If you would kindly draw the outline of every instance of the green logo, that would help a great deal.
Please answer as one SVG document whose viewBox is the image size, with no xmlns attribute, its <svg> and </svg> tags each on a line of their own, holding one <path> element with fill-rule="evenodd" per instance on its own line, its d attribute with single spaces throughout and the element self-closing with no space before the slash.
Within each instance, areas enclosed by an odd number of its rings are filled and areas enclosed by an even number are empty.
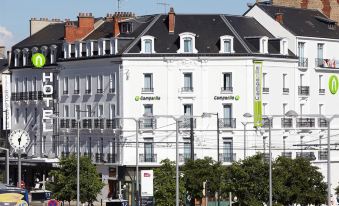
<svg viewBox="0 0 339 206">
<path fill-rule="evenodd" d="M 236 102 L 237 101 L 240 100 L 240 96 L 238 95 L 236 96 L 235 97 Z"/>
<path fill-rule="evenodd" d="M 135 99 L 135 101 L 139 101 L 140 100 L 140 96 L 136 96 Z"/>
<path fill-rule="evenodd" d="M 31 59 L 32 63 L 36 68 L 40 68 L 44 66 L 46 62 L 46 59 L 44 55 L 40 53 L 35 53 L 32 57 Z"/>
<path fill-rule="evenodd" d="M 329 82 L 329 89 L 330 91 L 333 95 L 337 93 L 339 86 L 339 81 L 337 76 L 336 75 L 332 75 L 331 77 L 330 75 Z"/>
</svg>

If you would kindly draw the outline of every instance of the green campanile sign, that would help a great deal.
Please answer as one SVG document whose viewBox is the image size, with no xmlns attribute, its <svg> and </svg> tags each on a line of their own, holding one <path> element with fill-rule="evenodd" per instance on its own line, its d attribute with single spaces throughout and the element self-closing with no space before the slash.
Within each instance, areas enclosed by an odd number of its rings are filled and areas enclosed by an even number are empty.
<svg viewBox="0 0 339 206">
<path fill-rule="evenodd" d="M 339 86 L 339 81 L 337 76 L 336 75 L 332 75 L 331 77 L 330 75 L 329 82 L 329 89 L 331 93 L 332 95 L 333 93 L 333 95 L 337 93 Z"/>
<path fill-rule="evenodd" d="M 261 125 L 262 127 L 262 61 L 254 61 L 254 66 L 253 70 L 254 82 L 253 80 L 254 86 L 254 116 L 253 114 L 254 120 L 254 126 L 260 127 Z"/>
<path fill-rule="evenodd" d="M 46 62 L 46 59 L 44 55 L 40 53 L 35 53 L 32 57 L 31 59 L 32 63 L 36 68 L 40 68 L 44 66 Z"/>
</svg>

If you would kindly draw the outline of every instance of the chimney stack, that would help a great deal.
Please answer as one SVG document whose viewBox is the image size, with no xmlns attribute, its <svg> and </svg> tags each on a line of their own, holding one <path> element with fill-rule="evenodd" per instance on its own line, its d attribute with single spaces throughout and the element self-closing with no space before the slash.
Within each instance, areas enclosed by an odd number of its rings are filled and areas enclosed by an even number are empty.
<svg viewBox="0 0 339 206">
<path fill-rule="evenodd" d="M 7 55 L 8 65 L 10 65 L 11 61 L 11 51 L 7 51 Z"/>
<path fill-rule="evenodd" d="M 65 27 L 65 31 L 64 38 L 67 42 L 73 42 L 82 38 L 89 34 L 94 28 L 94 18 L 92 15 L 92 13 L 79 13 L 78 20 L 78 26 L 73 22 L 68 19 L 66 19 Z"/>
<path fill-rule="evenodd" d="M 0 46 L 0 59 L 5 59 L 5 47 L 4 46 Z"/>
<path fill-rule="evenodd" d="M 171 7 L 169 12 L 168 15 L 168 23 L 169 33 L 172 34 L 174 33 L 175 29 L 175 13 L 173 7 Z"/>
<path fill-rule="evenodd" d="M 280 12 L 278 13 L 276 13 L 275 16 L 275 20 L 281 24 L 283 24 L 283 20 L 284 14 Z"/>
</svg>

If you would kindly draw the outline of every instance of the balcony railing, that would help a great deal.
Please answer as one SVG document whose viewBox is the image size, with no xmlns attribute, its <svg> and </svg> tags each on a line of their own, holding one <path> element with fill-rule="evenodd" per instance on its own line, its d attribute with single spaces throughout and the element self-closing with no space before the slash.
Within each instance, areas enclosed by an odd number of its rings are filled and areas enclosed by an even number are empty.
<svg viewBox="0 0 339 206">
<path fill-rule="evenodd" d="M 233 92 L 233 87 L 221 87 L 221 92 Z"/>
<path fill-rule="evenodd" d="M 63 93 L 65 95 L 69 94 L 68 90 L 64 90 Z"/>
<path fill-rule="evenodd" d="M 327 160 L 328 158 L 328 152 L 325 150 L 321 151 L 318 151 L 318 160 Z"/>
<path fill-rule="evenodd" d="M 283 88 L 283 93 L 289 93 L 289 88 Z"/>
<path fill-rule="evenodd" d="M 263 93 L 269 93 L 269 88 L 265 87 L 261 88 L 263 89 Z"/>
<path fill-rule="evenodd" d="M 74 94 L 77 94 L 75 95 L 80 94 L 80 90 L 74 90 Z"/>
<path fill-rule="evenodd" d="M 309 96 L 309 92 L 310 92 L 309 86 L 299 86 L 298 89 L 298 94 L 300 95 Z"/>
<path fill-rule="evenodd" d="M 281 127 L 284 128 L 292 128 L 293 126 L 293 119 L 291 118 L 281 118 Z"/>
<path fill-rule="evenodd" d="M 97 129 L 104 129 L 104 120 L 102 119 L 94 119 L 94 128 Z"/>
<path fill-rule="evenodd" d="M 156 129 L 156 124 L 157 122 L 155 118 L 151 118 L 153 119 L 144 119 L 140 120 L 139 124 L 139 128 L 142 129 Z"/>
<path fill-rule="evenodd" d="M 107 119 L 106 122 L 106 129 L 117 129 L 119 126 L 119 120 L 117 119 Z"/>
<path fill-rule="evenodd" d="M 298 67 L 307 68 L 308 66 L 308 58 L 299 57 L 298 66 Z"/>
<path fill-rule="evenodd" d="M 66 129 L 70 128 L 70 119 L 61 119 L 60 122 L 60 128 L 62 129 Z"/>
<path fill-rule="evenodd" d="M 11 96 L 11 100 L 14 101 L 18 101 L 19 100 L 19 96 L 18 93 L 12 93 Z"/>
<path fill-rule="evenodd" d="M 191 155 L 192 154 L 188 153 L 181 154 L 183 153 L 179 154 L 179 162 L 186 162 L 191 159 Z M 197 154 L 194 154 L 194 160 L 198 159 L 197 158 Z"/>
<path fill-rule="evenodd" d="M 85 94 L 91 94 L 91 90 L 90 89 L 86 89 L 85 92 Z"/>
<path fill-rule="evenodd" d="M 144 162 L 145 164 L 145 162 L 156 163 L 157 161 L 157 154 L 139 154 L 139 160 L 140 162 Z"/>
<path fill-rule="evenodd" d="M 325 94 L 325 89 L 319 89 L 319 94 Z"/>
<path fill-rule="evenodd" d="M 88 129 L 92 129 L 92 119 L 86 119 L 82 120 L 82 128 Z"/>
<path fill-rule="evenodd" d="M 316 156 L 315 156 L 314 152 L 297 152 L 296 155 L 297 158 L 304 158 L 310 160 L 316 160 Z"/>
<path fill-rule="evenodd" d="M 292 152 L 282 152 L 281 156 L 288 158 L 292 158 Z"/>
<path fill-rule="evenodd" d="M 324 118 L 319 118 L 318 121 L 318 127 L 323 128 L 329 127 L 328 126 L 328 121 Z"/>
<path fill-rule="evenodd" d="M 70 156 L 70 152 L 61 152 L 61 156 L 62 158 L 66 158 Z"/>
<path fill-rule="evenodd" d="M 103 92 L 103 89 L 97 89 L 97 93 L 100 94 L 104 93 Z"/>
<path fill-rule="evenodd" d="M 107 156 L 107 163 L 116 163 L 116 154 L 114 154 L 108 153 Z"/>
<path fill-rule="evenodd" d="M 335 69 L 339 69 L 338 65 L 337 65 L 339 61 L 335 59 L 322 59 L 316 58 L 315 61 L 315 66 L 318 67 L 324 68 Z"/>
<path fill-rule="evenodd" d="M 308 128 L 315 127 L 315 118 L 297 118 L 297 123 L 296 121 L 297 127 L 303 127 Z"/>
<path fill-rule="evenodd" d="M 273 119 L 271 119 L 271 121 L 267 118 L 263 118 L 262 121 L 262 127 L 264 128 L 268 128 L 270 124 L 270 127 L 273 127 Z"/>
<path fill-rule="evenodd" d="M 232 162 L 236 161 L 236 153 L 221 153 L 220 155 L 219 153 L 219 158 L 221 162 Z"/>
<path fill-rule="evenodd" d="M 191 122 L 193 122 L 193 128 L 196 128 L 196 118 L 184 118 L 181 122 L 180 120 L 179 127 L 180 128 L 191 128 Z"/>
<path fill-rule="evenodd" d="M 142 88 L 142 92 L 153 93 L 154 92 L 154 88 Z"/>
<path fill-rule="evenodd" d="M 104 163 L 105 162 L 104 155 L 103 153 L 96 153 L 95 156 L 95 162 L 98 163 Z"/>
<path fill-rule="evenodd" d="M 236 128 L 236 118 L 219 118 L 219 127 L 222 128 Z"/>
<path fill-rule="evenodd" d="M 183 92 L 193 92 L 194 91 L 193 87 L 182 87 L 181 90 Z"/>
<path fill-rule="evenodd" d="M 74 119 L 72 119 L 71 122 L 71 128 L 74 128 L 72 129 L 77 128 L 78 124 L 77 126 L 77 121 Z"/>
</svg>

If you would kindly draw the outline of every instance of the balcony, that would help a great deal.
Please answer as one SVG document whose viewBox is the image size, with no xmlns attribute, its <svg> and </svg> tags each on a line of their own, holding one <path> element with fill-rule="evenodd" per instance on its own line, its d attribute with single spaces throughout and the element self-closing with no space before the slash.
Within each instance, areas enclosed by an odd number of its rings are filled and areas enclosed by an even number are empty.
<svg viewBox="0 0 339 206">
<path fill-rule="evenodd" d="M 60 122 L 60 128 L 62 129 L 66 129 L 70 128 L 70 119 L 61 119 Z"/>
<path fill-rule="evenodd" d="M 236 118 L 219 118 L 219 127 L 222 128 L 236 128 Z"/>
<path fill-rule="evenodd" d="M 315 118 L 297 118 L 297 123 L 296 121 L 297 127 L 311 128 L 315 127 Z"/>
<path fill-rule="evenodd" d="M 104 158 L 104 154 L 102 153 L 96 153 L 95 156 L 95 162 L 98 163 L 104 163 L 105 162 Z"/>
<path fill-rule="evenodd" d="M 71 122 L 71 128 L 74 128 L 72 129 L 77 128 L 78 124 L 77 126 L 77 121 L 74 119 L 72 119 Z"/>
<path fill-rule="evenodd" d="M 116 154 L 114 154 L 108 153 L 107 156 L 107 163 L 116 163 L 116 161 L 117 157 L 116 159 Z"/>
<path fill-rule="evenodd" d="M 151 163 L 156 163 L 157 161 L 157 154 L 145 154 L 147 155 L 143 154 L 139 154 L 139 161 L 143 163 L 148 163 L 146 162 Z"/>
<path fill-rule="evenodd" d="M 30 92 L 29 93 L 29 97 L 28 95 L 29 100 L 38 100 L 38 92 L 36 91 L 32 91 Z"/>
<path fill-rule="evenodd" d="M 85 94 L 91 94 L 91 90 L 90 89 L 86 89 L 85 92 Z"/>
<path fill-rule="evenodd" d="M 142 93 L 153 93 L 154 92 L 154 88 L 142 88 Z"/>
<path fill-rule="evenodd" d="M 262 88 L 263 92 L 264 93 L 269 93 L 269 88 L 265 87 Z"/>
<path fill-rule="evenodd" d="M 143 119 L 139 121 L 139 128 L 142 129 L 156 129 L 156 123 L 157 123 L 156 119 L 152 118 L 153 119 Z"/>
<path fill-rule="evenodd" d="M 296 155 L 297 158 L 304 158 L 310 160 L 310 161 L 315 160 L 316 160 L 316 156 L 315 156 L 314 152 L 297 152 Z"/>
<path fill-rule="evenodd" d="M 110 88 L 109 91 L 110 94 L 114 94 L 115 92 L 115 88 Z"/>
<path fill-rule="evenodd" d="M 74 94 L 76 95 L 80 94 L 80 90 L 74 90 Z"/>
<path fill-rule="evenodd" d="M 68 158 L 70 156 L 70 152 L 61 152 L 61 157 L 64 158 Z"/>
<path fill-rule="evenodd" d="M 319 89 L 319 93 L 320 95 L 324 95 L 325 93 L 325 89 Z"/>
<path fill-rule="evenodd" d="M 284 157 L 292 159 L 292 152 L 282 152 L 281 156 Z"/>
<path fill-rule="evenodd" d="M 298 94 L 304 96 L 309 96 L 309 86 L 299 86 L 298 89 Z"/>
<path fill-rule="evenodd" d="M 321 128 L 327 128 L 328 126 L 328 121 L 324 118 L 319 118 L 318 121 L 318 127 Z"/>
<path fill-rule="evenodd" d="M 179 154 L 179 162 L 186 162 L 191 159 L 191 155 L 192 154 L 188 153 L 181 154 L 183 153 Z M 194 160 L 198 159 L 197 158 L 197 156 L 198 155 L 194 154 Z"/>
<path fill-rule="evenodd" d="M 181 90 L 181 92 L 193 92 L 194 91 L 193 87 L 182 87 Z"/>
<path fill-rule="evenodd" d="M 317 67 L 331 69 L 339 69 L 338 65 L 337 64 L 338 60 L 334 59 L 322 59 L 316 58 L 315 61 L 315 66 Z"/>
<path fill-rule="evenodd" d="M 38 98 L 36 99 L 41 100 L 43 99 L 43 92 L 41 91 L 39 91 L 37 92 Z M 56 93 L 55 92 L 55 94 L 56 94 Z"/>
<path fill-rule="evenodd" d="M 221 153 L 220 155 L 219 153 L 219 158 L 221 162 L 232 162 L 236 161 L 236 153 Z"/>
<path fill-rule="evenodd" d="M 94 119 L 94 128 L 97 129 L 104 129 L 104 120 L 102 119 Z"/>
<path fill-rule="evenodd" d="M 292 128 L 293 126 L 293 119 L 291 118 L 281 118 L 281 127 L 284 128 Z"/>
<path fill-rule="evenodd" d="M 264 128 L 268 128 L 270 126 L 272 129 L 273 125 L 273 119 L 271 119 L 271 121 L 267 118 L 263 118 L 262 121 L 262 127 Z"/>
<path fill-rule="evenodd" d="M 97 89 L 97 94 L 102 94 L 103 93 L 103 89 Z"/>
<path fill-rule="evenodd" d="M 90 152 L 91 153 L 85 152 L 84 152 L 83 156 L 88 157 L 86 158 L 92 159 L 92 153 Z"/>
<path fill-rule="evenodd" d="M 14 101 L 18 101 L 19 100 L 19 96 L 18 93 L 12 93 L 11 96 L 11 100 Z"/>
<path fill-rule="evenodd" d="M 83 127 L 81 128 L 88 129 L 92 129 L 92 119 L 86 119 L 82 120 L 82 125 Z"/>
<path fill-rule="evenodd" d="M 191 121 L 193 124 L 193 128 L 196 128 L 196 118 L 184 118 L 183 120 L 179 122 L 179 128 L 183 128 L 187 129 L 191 128 Z"/>
<path fill-rule="evenodd" d="M 119 128 L 119 119 L 107 119 L 106 122 L 106 129 L 115 129 Z"/>
<path fill-rule="evenodd" d="M 289 92 L 289 88 L 283 88 L 283 92 L 284 94 L 288 94 Z"/>
<path fill-rule="evenodd" d="M 233 87 L 221 87 L 221 93 L 232 93 L 233 91 Z"/>
<path fill-rule="evenodd" d="M 64 90 L 63 93 L 64 95 L 68 95 L 69 94 L 68 90 Z"/>
<path fill-rule="evenodd" d="M 300 68 L 308 68 L 308 58 L 299 57 L 298 66 Z"/>
<path fill-rule="evenodd" d="M 321 150 L 323 151 L 318 151 L 318 160 L 327 160 L 328 158 L 328 152 L 325 150 Z"/>
</svg>

